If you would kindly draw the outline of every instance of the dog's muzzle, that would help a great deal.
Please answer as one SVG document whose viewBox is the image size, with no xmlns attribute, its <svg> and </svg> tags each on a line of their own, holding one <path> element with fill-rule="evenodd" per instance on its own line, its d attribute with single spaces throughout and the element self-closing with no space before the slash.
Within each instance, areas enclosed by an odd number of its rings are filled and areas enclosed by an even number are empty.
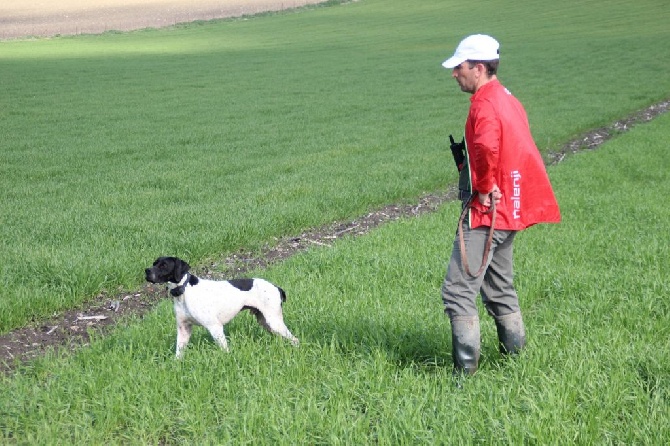
<svg viewBox="0 0 670 446">
<path fill-rule="evenodd" d="M 157 283 L 157 279 L 155 273 L 152 268 L 147 268 L 145 271 L 145 277 L 147 281 L 153 283 Z"/>
</svg>

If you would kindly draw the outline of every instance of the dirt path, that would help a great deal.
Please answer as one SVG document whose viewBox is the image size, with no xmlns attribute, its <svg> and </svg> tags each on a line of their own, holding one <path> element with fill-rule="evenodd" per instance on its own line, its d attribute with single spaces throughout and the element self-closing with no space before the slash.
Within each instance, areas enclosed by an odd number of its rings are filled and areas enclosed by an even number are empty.
<svg viewBox="0 0 670 446">
<path fill-rule="evenodd" d="M 111 30 L 123 31 L 153 27 L 163 27 L 185 22 L 249 15 L 269 11 L 275 11 L 323 2 L 325 0 L 1 0 L 0 5 L 0 39 L 12 39 L 33 36 L 47 37 L 57 35 L 71 35 L 91 33 L 100 33 Z"/>
</svg>

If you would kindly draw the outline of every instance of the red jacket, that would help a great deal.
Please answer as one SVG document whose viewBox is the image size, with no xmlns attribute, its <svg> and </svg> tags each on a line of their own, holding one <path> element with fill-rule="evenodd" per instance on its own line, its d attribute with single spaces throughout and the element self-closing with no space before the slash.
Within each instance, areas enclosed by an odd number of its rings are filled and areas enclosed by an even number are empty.
<svg viewBox="0 0 670 446">
<path fill-rule="evenodd" d="M 471 186 L 472 190 L 484 193 L 491 191 L 494 185 L 498 185 L 502 194 L 502 200 L 496 207 L 496 216 L 495 229 L 504 230 L 522 230 L 537 223 L 560 222 L 560 211 L 547 175 L 544 163 L 531 135 L 525 110 L 519 101 L 497 80 L 493 80 L 481 87 L 471 97 L 471 105 L 466 123 L 465 132 Z M 485 209 L 476 198 L 469 217 L 471 227 L 491 226 L 491 214 L 484 214 Z"/>
</svg>

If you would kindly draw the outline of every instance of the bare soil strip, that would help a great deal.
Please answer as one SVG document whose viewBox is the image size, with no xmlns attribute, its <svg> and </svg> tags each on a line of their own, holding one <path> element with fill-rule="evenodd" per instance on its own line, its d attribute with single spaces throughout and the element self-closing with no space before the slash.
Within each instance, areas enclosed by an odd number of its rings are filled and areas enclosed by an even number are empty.
<svg viewBox="0 0 670 446">
<path fill-rule="evenodd" d="M 295 8 L 323 2 L 324 0 L 140 0 L 65 0 L 51 1 L 29 0 L 1 0 L 0 5 L 0 40 L 34 37 L 50 37 L 60 35 L 96 34 L 112 30 L 125 31 L 147 28 L 159 28 L 187 22 L 234 17 Z"/>
<path fill-rule="evenodd" d="M 132 293 L 120 291 L 116 294 L 100 294 L 83 306 L 55 316 L 48 320 L 36 321 L 26 326 L 0 336 L 0 373 L 15 370 L 17 366 L 39 356 L 52 349 L 72 350 L 88 345 L 92 332 L 104 333 L 130 316 L 141 317 L 152 309 L 160 299 L 168 297 L 164 287 L 148 284 Z M 278 240 L 273 246 L 268 245 L 259 255 L 253 255 L 242 250 L 225 259 L 221 263 L 196 267 L 195 273 L 200 276 L 221 279 L 241 276 L 250 271 L 267 267 L 314 246 L 330 246 L 334 241 L 344 237 L 360 236 L 383 224 L 399 219 L 417 216 L 432 212 L 442 205 L 456 199 L 456 189 L 452 187 L 447 190 L 422 196 L 417 203 L 406 205 L 390 205 L 371 212 L 352 221 L 337 222 L 321 227 L 308 230 L 299 235 Z M 636 125 L 650 121 L 670 109 L 670 100 L 665 100 L 615 122 L 608 126 L 588 132 L 569 142 L 558 151 L 549 155 L 548 165 L 556 165 L 568 155 L 584 150 L 593 150 L 616 135 L 629 130 Z"/>
</svg>

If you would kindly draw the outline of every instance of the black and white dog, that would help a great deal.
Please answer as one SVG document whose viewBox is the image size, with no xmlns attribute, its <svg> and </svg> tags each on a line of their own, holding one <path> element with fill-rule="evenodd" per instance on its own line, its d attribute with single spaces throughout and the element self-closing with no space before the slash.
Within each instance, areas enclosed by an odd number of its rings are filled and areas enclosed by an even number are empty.
<svg viewBox="0 0 670 446">
<path fill-rule="evenodd" d="M 289 339 L 295 346 L 300 342 L 289 330 L 283 321 L 282 304 L 286 299 L 285 291 L 264 279 L 238 279 L 226 281 L 218 281 L 201 279 L 189 273 L 190 267 L 185 261 L 175 257 L 160 257 L 154 262 L 152 267 L 145 270 L 146 280 L 152 283 L 166 283 L 174 300 L 174 308 L 177 325 L 176 357 L 180 358 L 189 341 L 193 324 L 201 325 L 207 329 L 221 348 L 228 352 L 228 346 L 223 327 L 242 310 L 250 310 L 265 329 Z"/>
</svg>

